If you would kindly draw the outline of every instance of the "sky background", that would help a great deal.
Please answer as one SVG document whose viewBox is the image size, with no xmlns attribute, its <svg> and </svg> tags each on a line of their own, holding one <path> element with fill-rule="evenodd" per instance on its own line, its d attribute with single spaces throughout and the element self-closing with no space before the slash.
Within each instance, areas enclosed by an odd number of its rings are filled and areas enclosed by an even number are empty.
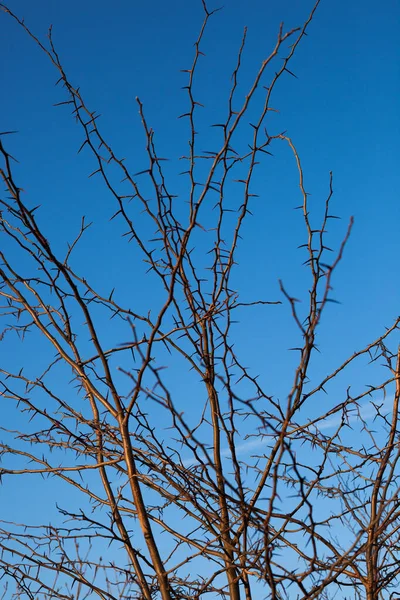
<svg viewBox="0 0 400 600">
<path fill-rule="evenodd" d="M 400 54 L 396 33 L 399 23 L 399 8 L 396 2 L 321 2 L 307 37 L 302 43 L 291 67 L 299 79 L 283 77 L 272 99 L 280 112 L 274 128 L 287 131 L 298 147 L 306 175 L 306 186 L 318 203 L 326 196 L 329 170 L 333 170 L 336 212 L 344 219 L 343 227 L 334 232 L 338 242 L 350 215 L 355 216 L 355 227 L 345 260 L 335 280 L 344 307 L 338 315 L 349 336 L 352 329 L 355 336 L 373 333 L 397 313 L 399 287 L 396 274 L 397 258 L 395 248 L 399 218 L 397 141 L 399 132 L 398 103 L 400 80 L 396 57 Z M 180 88 L 187 82 L 180 70 L 188 67 L 202 15 L 199 2 L 143 3 L 119 1 L 111 11 L 108 2 L 31 2 L 20 0 L 9 4 L 43 40 L 51 23 L 55 42 L 70 79 L 81 88 L 91 108 L 103 114 L 101 124 L 111 142 L 128 161 L 134 172 L 146 167 L 142 151 L 144 143 L 135 97 L 142 99 L 148 120 L 155 132 L 160 154 L 177 159 L 185 152 L 187 135 L 184 121 L 176 119 L 186 108 L 186 97 Z M 51 104 L 64 99 L 62 91 L 54 88 L 56 73 L 46 58 L 11 20 L 2 15 L 2 78 L 1 117 L 3 130 L 18 130 L 20 134 L 6 140 L 21 164 L 22 186 L 45 206 L 42 218 L 57 223 L 57 234 L 70 239 L 83 208 L 90 218 L 96 212 L 98 228 L 107 226 L 98 217 L 109 215 L 113 207 L 99 199 L 101 185 L 85 178 L 92 164 L 89 156 L 75 156 L 82 137 L 65 108 L 53 108 Z M 208 124 L 221 115 L 244 25 L 248 25 L 248 41 L 244 61 L 243 88 L 271 48 L 280 20 L 289 28 L 301 23 L 310 10 L 311 2 L 230 2 L 211 20 L 204 47 L 207 55 L 202 64 L 197 87 L 198 99 L 206 104 Z M 297 203 L 295 170 L 289 151 L 282 151 L 277 158 L 265 163 L 259 175 L 260 187 L 266 190 L 262 208 L 268 212 L 268 221 L 254 219 L 254 239 L 287 237 L 282 263 L 271 269 L 270 256 L 260 256 L 273 280 L 293 274 L 292 252 L 303 240 L 294 228 L 299 219 L 286 220 L 285 231 L 267 224 L 281 221 Z M 243 271 L 252 281 L 260 265 L 256 261 Z M 201 134 L 213 135 L 206 122 Z"/>
<path fill-rule="evenodd" d="M 290 68 L 298 77 L 283 76 L 274 92 L 272 104 L 280 113 L 271 117 L 271 132 L 285 131 L 294 140 L 302 160 L 306 184 L 317 215 L 327 195 L 330 170 L 334 177 L 334 213 L 342 218 L 331 225 L 329 246 L 338 248 L 352 214 L 356 221 L 343 261 L 334 278 L 334 297 L 342 303 L 328 306 L 321 330 L 322 353 L 315 366 L 316 373 L 322 373 L 382 333 L 399 313 L 398 234 L 400 218 L 398 141 L 400 125 L 398 99 L 400 95 L 399 42 L 400 9 L 397 2 L 323 0 Z M 145 143 L 135 97 L 140 96 L 149 123 L 155 131 L 160 156 L 170 156 L 171 187 L 184 195 L 185 183 L 177 177 L 188 138 L 187 123 L 176 118 L 186 110 L 186 75 L 179 71 L 190 67 L 194 43 L 202 20 L 201 3 L 194 0 L 153 1 L 148 3 L 119 0 L 112 6 L 104 0 L 54 1 L 11 0 L 8 4 L 43 41 L 51 23 L 54 42 L 72 84 L 80 87 L 90 108 L 102 114 L 100 126 L 120 156 L 125 156 L 134 173 L 146 168 Z M 65 98 L 62 90 L 54 86 L 58 76 L 48 59 L 8 16 L 0 13 L 1 60 L 0 130 L 17 130 L 19 134 L 5 138 L 9 151 L 20 161 L 15 171 L 31 205 L 42 204 L 40 220 L 48 237 L 61 252 L 77 233 L 82 213 L 95 224 L 80 245 L 76 258 L 90 274 L 91 281 L 107 294 L 118 283 L 121 297 L 131 294 L 138 309 L 145 311 L 154 301 L 158 289 L 150 278 L 142 285 L 145 268 L 132 245 L 127 253 L 121 224 L 107 221 L 116 210 L 99 179 L 87 179 L 94 163 L 88 154 L 76 155 L 83 137 L 66 107 L 52 107 Z M 244 231 L 249 242 L 240 249 L 240 264 L 236 279 L 243 301 L 280 298 L 277 280 L 281 277 L 292 294 L 306 299 L 307 286 L 301 251 L 296 248 L 305 241 L 305 230 L 299 213 L 292 209 L 301 203 L 296 166 L 288 149 L 276 143 L 273 157 L 266 159 L 254 179 L 260 199 Z M 281 20 L 287 29 L 302 24 L 312 7 L 312 2 L 298 0 L 273 2 L 228 0 L 210 22 L 196 86 L 197 99 L 207 106 L 199 118 L 203 149 L 214 142 L 215 130 L 209 127 L 225 115 L 226 96 L 245 24 L 249 29 L 239 90 L 244 91 L 273 46 Z M 297 333 L 289 317 L 289 307 L 282 306 L 279 313 L 243 313 L 237 328 L 237 343 L 276 394 L 284 394 L 291 383 L 294 358 L 286 349 L 295 345 Z M 24 351 L 10 339 L 5 350 L 0 347 L 1 359 L 10 364 L 32 357 L 33 348 L 27 341 Z M 20 488 L 15 487 L 13 509 L 17 514 L 21 509 Z M 184 377 L 175 393 L 184 400 L 187 391 Z M 35 366 L 40 367 L 41 354 L 35 342 Z M 355 385 L 365 385 L 353 372 Z M 119 333 L 110 327 L 110 339 Z"/>
<path fill-rule="evenodd" d="M 288 131 L 300 153 L 312 207 L 317 217 L 328 190 L 329 171 L 334 171 L 333 211 L 343 219 L 332 224 L 328 243 L 337 249 L 352 214 L 356 221 L 344 259 L 334 279 L 334 297 L 343 304 L 329 306 L 323 324 L 326 348 L 344 357 L 376 336 L 398 313 L 399 290 L 397 247 L 400 210 L 398 154 L 400 74 L 397 65 L 400 51 L 396 33 L 400 20 L 397 2 L 322 2 L 291 66 L 298 79 L 288 75 L 280 80 L 271 101 L 280 111 L 271 117 L 271 132 Z M 44 42 L 49 24 L 53 26 L 53 39 L 72 84 L 80 87 L 90 108 L 102 114 L 101 130 L 135 173 L 147 167 L 144 138 L 135 97 L 142 99 L 147 120 L 155 131 L 159 155 L 171 158 L 170 184 L 175 193 L 185 193 L 185 182 L 175 175 L 184 168 L 178 159 L 186 152 L 188 135 L 186 120 L 176 118 L 188 109 L 186 95 L 182 90 L 187 76 L 179 71 L 191 65 L 193 47 L 203 15 L 200 2 L 142 3 L 119 1 L 111 11 L 108 2 L 31 2 L 20 0 L 9 5 Z M 8 148 L 19 161 L 16 172 L 33 205 L 42 204 L 41 220 L 51 241 L 62 250 L 77 233 L 82 214 L 95 224 L 80 244 L 77 256 L 90 265 L 91 280 L 110 291 L 118 282 L 122 293 L 130 293 L 129 287 L 146 268 L 132 244 L 128 258 L 135 271 L 125 274 L 126 244 L 121 238 L 122 224 L 108 221 L 115 209 L 100 180 L 86 178 L 95 165 L 88 153 L 76 154 L 83 138 L 67 107 L 54 108 L 52 104 L 66 99 L 62 90 L 53 86 L 58 77 L 48 59 L 6 15 L 2 15 L 2 63 L 1 130 L 18 130 L 18 135 L 6 137 Z M 295 207 L 301 202 L 292 153 L 281 144 L 274 144 L 275 157 L 265 161 L 256 173 L 255 186 L 261 196 L 254 219 L 248 219 L 245 230 L 250 243 L 242 245 L 237 280 L 244 301 L 261 297 L 271 300 L 279 299 L 278 277 L 296 297 L 307 291 L 306 271 L 300 267 L 305 255 L 296 248 L 305 241 L 304 225 Z M 199 114 L 201 145 L 211 147 L 217 131 L 209 126 L 225 117 L 225 100 L 245 24 L 249 29 L 239 89 L 244 91 L 272 46 L 281 20 L 287 29 L 301 24 L 311 9 L 311 2 L 252 2 L 246 3 L 231 1 L 211 19 L 203 47 L 206 57 L 201 61 L 195 92 L 206 108 Z M 294 333 L 285 307 L 277 328 L 276 313 L 264 314 L 268 334 L 253 325 L 260 312 L 242 314 L 241 342 L 246 350 L 259 349 L 252 357 L 256 370 L 263 369 L 267 346 L 281 350 L 294 345 L 288 338 Z M 150 278 L 144 286 L 134 286 L 136 307 L 146 309 L 153 296 Z M 279 374 L 284 360 L 275 365 Z"/>
</svg>

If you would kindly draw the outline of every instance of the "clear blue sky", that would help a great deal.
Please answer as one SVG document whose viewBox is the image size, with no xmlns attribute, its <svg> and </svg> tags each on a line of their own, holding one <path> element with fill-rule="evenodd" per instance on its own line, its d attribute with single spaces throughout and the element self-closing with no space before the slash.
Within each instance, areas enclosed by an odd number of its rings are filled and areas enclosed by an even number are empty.
<svg viewBox="0 0 400 600">
<path fill-rule="evenodd" d="M 397 144 L 399 133 L 399 45 L 397 33 L 400 22 L 398 3 L 389 0 L 382 5 L 369 1 L 323 1 L 292 66 L 299 79 L 285 77 L 273 97 L 280 111 L 277 128 L 286 129 L 299 148 L 304 165 L 307 185 L 314 197 L 322 199 L 327 188 L 328 172 L 333 170 L 336 212 L 346 220 L 351 213 L 355 218 L 355 231 L 336 281 L 338 297 L 346 303 L 336 316 L 361 337 L 368 321 L 368 331 L 378 330 L 397 311 L 399 290 L 396 274 L 396 251 L 399 217 L 399 177 Z M 144 143 L 134 97 L 141 97 L 149 121 L 156 132 L 161 152 L 176 159 L 185 152 L 186 135 L 183 122 L 175 118 L 185 109 L 186 97 L 180 89 L 185 83 L 185 75 L 178 71 L 190 65 L 192 46 L 202 17 L 200 2 L 184 1 L 140 3 L 119 0 L 113 8 L 105 1 L 66 2 L 11 0 L 10 5 L 39 36 L 45 36 L 48 24 L 53 24 L 55 43 L 73 83 L 80 86 L 92 108 L 103 114 L 102 126 L 122 155 L 126 155 L 134 171 L 142 169 L 145 159 L 141 153 Z M 98 204 L 94 182 L 85 180 L 89 159 L 73 156 L 82 139 L 66 109 L 52 108 L 52 104 L 63 99 L 63 93 L 52 86 L 57 76 L 50 64 L 21 30 L 3 15 L 1 20 L 2 40 L 2 82 L 1 113 L 2 129 L 17 129 L 20 133 L 9 142 L 20 163 L 24 186 L 39 196 L 51 218 L 68 202 L 68 210 L 62 210 L 66 238 L 70 227 L 74 228 L 84 203 L 85 213 L 110 210 Z M 280 20 L 290 27 L 301 23 L 313 3 L 304 1 L 263 2 L 255 0 L 245 3 L 232 0 L 212 19 L 205 43 L 206 52 L 197 92 L 207 106 L 210 124 L 219 111 L 230 79 L 223 74 L 232 69 L 244 25 L 249 27 L 245 65 L 249 78 L 273 43 Z M 261 179 L 271 221 L 282 217 L 282 211 L 296 205 L 295 188 L 287 189 L 282 180 L 297 178 L 289 153 L 283 151 L 278 160 L 267 162 Z M 292 241 L 289 222 L 287 252 L 294 250 L 300 231 Z M 287 278 L 291 272 L 281 268 L 270 275 Z M 57 182 L 57 199 L 50 197 Z"/>
<path fill-rule="evenodd" d="M 400 13 L 397 3 L 322 1 L 313 22 L 291 66 L 298 78 L 283 77 L 272 99 L 280 113 L 271 120 L 273 132 L 286 130 L 298 147 L 303 162 L 307 188 L 318 208 L 326 197 L 329 170 L 334 173 L 334 209 L 343 221 L 332 226 L 331 246 L 337 247 L 351 214 L 355 217 L 354 232 L 334 281 L 335 297 L 343 304 L 327 308 L 331 319 L 325 321 L 325 346 L 344 356 L 376 335 L 398 312 L 400 286 L 397 275 L 398 226 L 400 217 L 398 152 L 399 120 L 398 100 L 400 91 L 398 30 Z M 186 98 L 181 88 L 187 82 L 180 70 L 188 67 L 202 16 L 201 3 L 187 1 L 136 3 L 120 0 L 112 9 L 107 1 L 32 2 L 21 0 L 9 4 L 43 40 L 51 23 L 54 41 L 73 85 L 80 86 L 91 109 L 102 113 L 101 127 L 121 156 L 125 156 L 134 173 L 146 167 L 144 140 L 134 96 L 142 99 L 148 120 L 155 131 L 160 155 L 174 158 L 175 172 L 182 170 L 177 160 L 186 150 L 187 131 L 185 121 L 176 119 L 186 108 Z M 54 87 L 57 75 L 47 59 L 12 21 L 2 14 L 2 63 L 1 130 L 19 130 L 19 134 L 6 140 L 20 163 L 20 185 L 26 189 L 33 204 L 43 203 L 42 218 L 54 243 L 65 244 L 76 233 L 82 212 L 95 224 L 79 250 L 91 259 L 91 274 L 111 289 L 120 278 L 115 265 L 126 254 L 117 223 L 110 231 L 107 220 L 115 209 L 99 180 L 87 179 L 93 164 L 88 155 L 75 156 L 83 138 L 66 108 L 52 108 L 54 103 L 65 99 L 62 90 Z M 257 192 L 262 195 L 255 218 L 246 225 L 252 243 L 243 247 L 238 276 L 244 300 L 251 282 L 253 298 L 256 293 L 274 301 L 278 296 L 277 278 L 281 277 L 295 296 L 305 292 L 301 266 L 302 254 L 295 248 L 305 240 L 301 216 L 291 209 L 298 204 L 297 175 L 291 154 L 275 145 L 275 158 L 267 160 L 257 174 Z M 196 92 L 207 108 L 202 114 L 202 145 L 204 149 L 215 131 L 208 126 L 225 114 L 225 98 L 244 26 L 248 25 L 248 40 L 242 77 L 243 89 L 271 48 L 281 20 L 288 29 L 303 22 L 313 2 L 287 1 L 271 3 L 256 0 L 246 3 L 233 0 L 210 21 Z M 251 349 L 257 342 L 260 351 L 252 357 L 256 371 L 262 369 L 274 331 L 274 314 L 266 343 L 264 331 L 257 329 L 241 341 Z M 275 342 L 282 352 L 293 344 L 280 330 Z M 136 290 L 137 301 L 146 307 L 149 288 Z M 253 316 L 243 314 L 243 334 L 252 326 Z M 173 180 L 172 187 L 183 193 L 182 180 Z M 106 245 L 96 243 L 106 234 L 110 242 Z M 284 375 L 283 359 L 277 366 L 278 373 Z M 287 314 L 281 311 L 283 327 Z M 288 338 L 294 331 L 289 325 Z M 93 257 L 90 248 L 97 247 Z"/>
<path fill-rule="evenodd" d="M 283 76 L 272 98 L 280 114 L 271 118 L 272 131 L 286 130 L 296 144 L 303 163 L 307 188 L 318 211 L 327 194 L 330 170 L 334 176 L 334 212 L 343 218 L 332 225 L 331 246 L 337 249 L 351 214 L 356 224 L 343 261 L 334 279 L 335 296 L 342 304 L 329 306 L 322 327 L 322 357 L 316 367 L 321 373 L 383 332 L 400 312 L 399 244 L 400 200 L 399 195 L 400 173 L 398 156 L 400 79 L 399 4 L 393 0 L 380 3 L 370 0 L 323 0 L 291 66 L 297 77 Z M 42 40 L 52 23 L 54 42 L 73 85 L 80 86 L 90 108 L 102 114 L 100 125 L 119 155 L 125 156 L 134 173 L 146 168 L 143 136 L 135 98 L 141 97 L 149 123 L 155 131 L 160 155 L 177 160 L 186 151 L 187 125 L 177 119 L 187 106 L 183 90 L 187 76 L 179 71 L 190 66 L 194 43 L 202 18 L 201 3 L 194 0 L 138 2 L 119 0 L 112 5 L 104 0 L 56 1 L 9 0 L 9 5 Z M 5 15 L 0 13 L 1 63 L 0 130 L 18 130 L 18 134 L 5 140 L 19 163 L 16 172 L 31 204 L 42 204 L 41 220 L 50 240 L 61 249 L 77 233 L 82 213 L 95 224 L 81 245 L 76 260 L 88 261 L 91 280 L 106 294 L 120 281 L 120 294 L 133 294 L 139 310 L 147 310 L 158 290 L 148 277 L 145 285 L 135 286 L 144 269 L 134 248 L 128 259 L 120 223 L 107 224 L 115 209 L 99 180 L 87 178 L 93 163 L 88 154 L 75 155 L 83 137 L 66 107 L 54 108 L 53 104 L 66 98 L 54 84 L 58 77 L 52 65 L 27 36 Z M 254 300 L 257 294 L 269 300 L 280 299 L 277 280 L 280 276 L 294 295 L 306 298 L 307 289 L 301 264 L 304 259 L 297 247 L 306 240 L 300 215 L 292 209 L 301 202 L 294 161 L 288 150 L 276 145 L 274 158 L 268 158 L 257 174 L 256 185 L 261 198 L 245 231 L 250 241 L 241 251 L 237 280 L 243 301 Z M 226 94 L 244 26 L 249 27 L 242 79 L 243 89 L 273 46 L 280 21 L 288 28 L 301 24 L 312 8 L 312 1 L 227 0 L 224 9 L 214 16 L 208 28 L 196 91 L 199 100 L 207 106 L 200 122 L 204 150 L 215 131 L 207 127 L 224 115 Z M 274 394 L 284 394 L 292 380 L 293 358 L 286 349 L 297 344 L 287 305 L 275 313 L 263 313 L 260 327 L 261 313 L 243 314 L 237 332 L 241 351 L 249 357 L 255 373 L 263 373 Z M 170 185 L 183 194 L 183 182 L 173 177 Z M 125 277 L 128 261 L 136 261 L 131 277 Z M 184 378 L 178 394 L 186 395 Z M 264 370 L 274 360 L 272 373 Z M 20 504 L 16 493 L 15 508 Z"/>
</svg>

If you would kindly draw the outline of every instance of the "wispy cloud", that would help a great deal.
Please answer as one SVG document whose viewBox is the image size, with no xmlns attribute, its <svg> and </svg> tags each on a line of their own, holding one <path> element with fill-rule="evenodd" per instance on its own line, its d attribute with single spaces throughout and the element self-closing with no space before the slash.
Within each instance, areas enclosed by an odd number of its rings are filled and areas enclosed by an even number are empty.
<svg viewBox="0 0 400 600">
<path fill-rule="evenodd" d="M 346 422 L 349 424 L 357 422 L 361 418 L 365 421 L 369 421 L 375 417 L 377 413 L 375 408 L 371 402 L 367 402 L 359 407 L 359 413 L 355 412 L 348 416 Z M 265 447 L 265 439 L 259 437 L 246 440 L 235 446 L 236 452 L 236 456 L 242 456 L 247 454 L 256 449 Z M 319 431 L 324 431 L 336 428 L 342 423 L 342 418 L 339 414 L 338 416 L 333 416 L 319 422 L 316 426 Z M 390 411 L 393 403 L 393 397 L 389 396 L 384 399 L 373 403 L 378 404 L 381 412 Z M 183 461 L 183 465 L 187 467 L 198 464 L 198 460 L 189 458 Z M 228 457 L 232 454 L 228 446 L 221 451 L 222 457 Z M 315 428 L 311 424 L 310 427 Z"/>
<path fill-rule="evenodd" d="M 360 406 L 359 413 L 354 412 L 348 416 L 346 422 L 350 424 L 356 422 L 361 418 L 366 421 L 373 419 L 377 415 L 376 409 L 370 401 Z M 331 417 L 318 423 L 317 427 L 320 431 L 332 429 L 339 426 L 342 422 L 342 417 L 338 415 L 338 416 Z M 379 405 L 381 411 L 390 410 L 393 402 L 393 397 L 387 397 L 379 401 L 373 403 Z"/>
</svg>

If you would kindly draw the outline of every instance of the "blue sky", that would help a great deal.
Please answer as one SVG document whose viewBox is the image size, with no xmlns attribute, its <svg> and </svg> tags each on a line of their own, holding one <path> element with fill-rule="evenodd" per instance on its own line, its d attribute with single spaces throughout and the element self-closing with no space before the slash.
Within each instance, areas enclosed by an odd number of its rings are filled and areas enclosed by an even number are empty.
<svg viewBox="0 0 400 600">
<path fill-rule="evenodd" d="M 275 90 L 272 103 L 279 111 L 270 121 L 273 134 L 283 130 L 294 140 L 302 160 L 307 188 L 317 216 L 328 192 L 330 170 L 334 177 L 334 212 L 343 219 L 333 223 L 328 237 L 331 247 L 338 248 L 352 214 L 356 222 L 342 262 L 334 278 L 334 297 L 342 303 L 328 306 L 321 328 L 321 353 L 313 368 L 317 377 L 382 333 L 399 313 L 398 241 L 400 168 L 398 159 L 400 76 L 397 66 L 400 58 L 398 35 L 400 12 L 397 2 L 322 0 L 306 38 L 302 41 L 291 67 L 297 77 L 283 76 Z M 202 18 L 201 3 L 193 0 L 138 2 L 119 0 L 111 7 L 105 0 L 71 0 L 67 2 L 10 0 L 9 5 L 43 41 L 49 25 L 53 24 L 53 39 L 72 84 L 80 86 L 90 108 L 102 114 L 100 125 L 106 136 L 135 172 L 146 168 L 145 143 L 135 97 L 142 100 L 149 124 L 154 128 L 160 155 L 172 158 L 168 171 L 172 188 L 183 197 L 186 184 L 176 175 L 182 169 L 179 157 L 186 153 L 188 133 L 185 122 L 177 118 L 186 109 L 186 75 L 180 71 L 191 64 L 193 47 Z M 0 130 L 18 130 L 18 134 L 6 138 L 9 151 L 20 161 L 15 171 L 31 205 L 42 204 L 40 220 L 53 245 L 62 251 L 78 231 L 81 214 L 94 223 L 75 255 L 76 264 L 85 264 L 91 280 L 106 294 L 117 284 L 120 298 L 130 296 L 139 311 L 157 305 L 159 288 L 146 273 L 138 251 L 121 239 L 122 224 L 107 221 L 116 210 L 99 179 L 87 179 L 94 163 L 88 154 L 76 155 L 83 137 L 66 107 L 52 107 L 65 98 L 62 90 L 53 86 L 58 77 L 52 65 L 27 36 L 5 14 L 0 14 L 2 49 L 1 65 Z M 302 253 L 296 248 L 305 241 L 305 229 L 298 212 L 293 210 L 301 201 L 293 157 L 283 144 L 276 143 L 273 157 L 268 157 L 256 174 L 255 185 L 260 197 L 247 224 L 235 282 L 244 302 L 261 297 L 270 300 L 281 300 L 277 280 L 281 277 L 292 295 L 307 299 L 307 282 Z M 216 141 L 216 131 L 209 126 L 225 116 L 226 96 L 245 24 L 249 29 L 239 89 L 243 93 L 264 57 L 271 52 L 281 20 L 288 29 L 302 23 L 312 8 L 312 1 L 227 0 L 225 7 L 212 18 L 206 35 L 196 88 L 197 98 L 206 105 L 198 121 L 204 150 Z M 267 311 L 243 312 L 236 330 L 239 349 L 274 394 L 284 395 L 290 387 L 295 357 L 286 349 L 299 344 L 287 304 Z M 27 361 L 33 350 L 28 341 L 24 350 L 12 340 L 4 362 Z M 181 388 L 175 388 L 176 397 L 184 404 L 189 379 L 179 378 Z M 105 334 L 113 344 L 121 333 L 116 325 L 107 325 Z M 365 383 L 354 368 L 351 382 L 362 389 Z M 181 364 L 170 364 L 170 381 L 174 383 Z M 332 392 L 339 394 L 349 383 L 346 378 Z M 39 369 L 43 354 L 37 353 L 35 364 Z M 14 508 L 20 507 L 17 487 Z"/>
<path fill-rule="evenodd" d="M 395 277 L 397 225 L 399 217 L 397 156 L 399 73 L 395 66 L 399 51 L 396 33 L 399 21 L 399 9 L 393 1 L 380 8 L 376 2 L 321 2 L 308 36 L 300 46 L 292 67 L 299 79 L 283 78 L 273 98 L 280 112 L 275 127 L 287 130 L 299 148 L 312 197 L 321 200 L 326 192 L 329 170 L 333 170 L 336 212 L 346 221 L 351 214 L 355 216 L 355 227 L 345 260 L 335 280 L 340 299 L 345 302 L 339 316 L 348 332 L 353 328 L 355 338 L 366 331 L 377 331 L 397 310 L 399 288 Z M 175 118 L 185 110 L 185 75 L 179 71 L 189 66 L 193 44 L 202 15 L 199 2 L 148 3 L 118 2 L 115 9 L 101 1 L 59 3 L 43 0 L 40 5 L 22 0 L 9 4 L 42 39 L 51 23 L 55 42 L 72 81 L 80 85 L 90 106 L 102 114 L 102 126 L 122 155 L 127 156 L 134 171 L 143 168 L 143 137 L 134 99 L 138 95 L 144 103 L 146 115 L 157 136 L 160 152 L 176 159 L 185 152 L 185 124 Z M 24 186 L 46 205 L 43 218 L 56 219 L 61 205 L 69 204 L 62 212 L 66 239 L 74 229 L 83 204 L 88 215 L 93 208 L 106 216 L 110 210 L 95 198 L 102 185 L 86 180 L 89 158 L 74 155 L 81 138 L 66 109 L 51 107 L 63 98 L 62 91 L 52 87 L 57 76 L 48 61 L 16 26 L 2 17 L 3 79 L 7 92 L 1 98 L 3 129 L 17 129 L 20 133 L 8 141 L 21 164 Z M 206 103 L 208 123 L 221 114 L 230 78 L 225 73 L 232 70 L 244 25 L 249 27 L 243 79 L 252 75 L 275 38 L 278 23 L 283 20 L 288 28 L 302 22 L 312 4 L 305 2 L 232 2 L 212 19 L 205 42 L 206 56 L 199 76 L 198 95 Z M 283 151 L 263 167 L 260 177 L 272 221 L 287 217 L 296 202 L 296 174 L 289 151 Z M 292 252 L 302 241 L 292 218 L 286 229 L 289 242 L 283 252 L 291 259 L 269 271 L 272 280 L 293 276 Z M 264 236 L 259 225 L 271 240 L 281 233 L 274 228 L 265 230 L 263 220 L 251 224 L 258 239 Z M 49 200 L 57 181 L 57 199 Z M 250 263 L 244 272 L 255 275 Z M 340 236 L 345 227 L 334 233 Z"/>
</svg>

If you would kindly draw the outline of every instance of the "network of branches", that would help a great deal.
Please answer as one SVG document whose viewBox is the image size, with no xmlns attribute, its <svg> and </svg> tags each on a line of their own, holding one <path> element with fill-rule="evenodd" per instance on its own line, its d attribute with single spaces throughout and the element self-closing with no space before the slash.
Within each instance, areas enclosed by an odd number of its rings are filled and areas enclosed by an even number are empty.
<svg viewBox="0 0 400 600">
<path fill-rule="evenodd" d="M 313 367 L 321 321 L 332 298 L 332 282 L 351 233 L 352 220 L 335 251 L 326 245 L 327 227 L 334 222 L 332 174 L 327 181 L 327 195 L 319 207 L 320 221 L 315 224 L 298 151 L 288 133 L 270 131 L 271 98 L 281 79 L 291 75 L 291 62 L 318 8 L 319 0 L 302 26 L 286 32 L 283 26 L 245 94 L 239 86 L 246 46 L 246 30 L 237 54 L 223 121 L 214 124 L 220 139 L 218 149 L 202 151 L 207 141 L 197 134 L 197 118 L 202 107 L 196 95 L 196 78 L 204 60 L 202 46 L 210 19 L 217 18 L 203 1 L 204 14 L 185 88 L 189 139 L 180 186 L 185 182 L 185 197 L 178 197 L 141 101 L 137 101 L 145 138 L 146 169 L 136 173 L 103 135 L 99 119 L 65 70 L 50 31 L 43 43 L 14 12 L 1 3 L 4 18 L 13 20 L 52 63 L 65 96 L 59 104 L 71 109 L 81 140 L 80 152 L 90 153 L 95 166 L 91 175 L 103 180 L 110 208 L 110 227 L 123 226 L 127 254 L 135 246 L 160 291 L 143 313 L 135 306 L 135 297 L 91 283 L 90 263 L 74 259 L 90 225 L 83 217 L 80 230 L 64 255 L 40 219 L 45 207 L 24 191 L 4 134 L 0 137 L 1 175 L 5 190 L 1 199 L 1 247 L 0 251 L 1 341 L 3 348 L 37 347 L 47 361 L 45 369 L 35 371 L 36 361 L 11 359 L 15 369 L 1 367 L 1 411 L 12 415 L 13 428 L 1 426 L 2 494 L 18 479 L 21 492 L 41 503 L 47 495 L 58 503 L 58 520 L 37 520 L 30 510 L 16 522 L 0 521 L 0 575 L 4 585 L 3 598 L 24 600 L 143 599 L 252 599 L 389 598 L 400 582 L 398 446 L 399 360 L 395 344 L 400 322 L 398 318 L 376 339 L 334 365 L 325 376 L 316 378 Z M 237 254 L 247 242 L 244 226 L 258 208 L 254 174 L 279 144 L 292 155 L 299 182 L 298 218 L 304 223 L 304 269 L 308 286 L 300 303 L 284 282 L 279 282 L 280 296 L 268 299 L 251 298 L 251 290 L 236 289 Z M 283 310 L 294 326 L 296 364 L 283 396 L 271 394 L 262 372 L 259 378 L 235 341 L 235 322 L 252 310 L 257 324 L 264 313 Z M 374 384 L 363 388 L 353 379 L 356 365 L 374 370 Z M 249 127 L 249 106 L 256 97 L 260 111 Z M 346 382 L 343 395 L 329 393 L 337 379 Z M 110 343 L 110 320 L 119 338 Z M 134 260 L 128 277 L 135 280 Z"/>
</svg>

